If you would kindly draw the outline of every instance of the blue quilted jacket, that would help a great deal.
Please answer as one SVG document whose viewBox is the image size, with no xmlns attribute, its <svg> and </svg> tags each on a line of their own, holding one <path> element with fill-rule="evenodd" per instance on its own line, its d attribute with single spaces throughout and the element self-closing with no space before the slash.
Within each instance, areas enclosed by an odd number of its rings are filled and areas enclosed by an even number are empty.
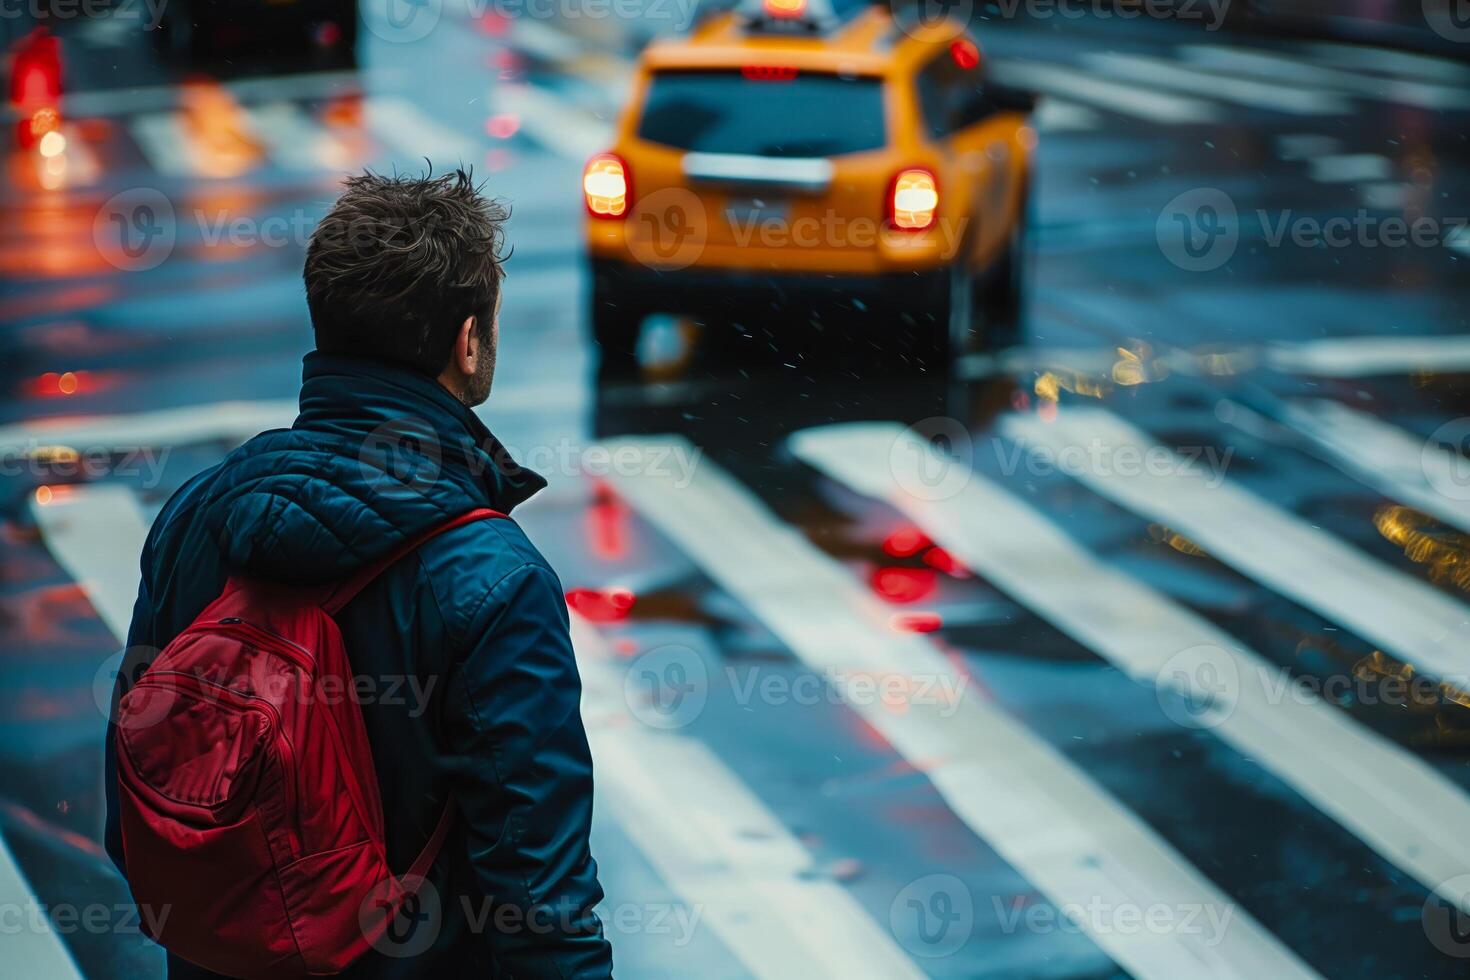
<svg viewBox="0 0 1470 980">
<path fill-rule="evenodd" d="M 438 914 L 424 919 L 391 955 L 373 953 L 352 968 L 351 977 L 508 976 L 517 978 L 610 976 L 612 955 L 593 907 L 602 896 L 588 842 L 592 803 L 591 763 L 579 709 L 580 691 L 561 584 L 545 560 L 512 520 L 475 522 L 435 538 L 363 590 L 338 616 L 355 675 L 374 680 L 371 694 L 360 699 L 383 797 L 390 864 L 401 873 L 422 848 L 452 791 L 460 815 L 429 877 L 439 900 Z M 476 416 L 428 377 L 392 365 L 317 353 L 306 356 L 299 417 L 291 429 L 262 433 L 178 490 L 155 521 L 142 556 L 142 580 L 116 694 L 220 592 L 229 570 L 239 569 L 280 582 L 310 585 L 336 581 L 446 517 L 484 506 L 507 512 L 546 485 L 541 477 L 516 465 Z M 108 851 L 126 876 L 117 818 L 111 725 L 107 739 Z M 170 976 L 200 976 L 191 965 L 172 959 Z"/>
</svg>

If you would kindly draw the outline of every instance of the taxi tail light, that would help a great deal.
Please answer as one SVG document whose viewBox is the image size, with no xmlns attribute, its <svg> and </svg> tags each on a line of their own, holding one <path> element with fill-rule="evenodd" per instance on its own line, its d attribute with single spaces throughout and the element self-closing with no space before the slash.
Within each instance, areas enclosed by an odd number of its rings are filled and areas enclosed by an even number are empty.
<svg viewBox="0 0 1470 980">
<path fill-rule="evenodd" d="M 584 170 L 583 184 L 584 198 L 589 215 L 599 218 L 620 218 L 627 213 L 629 195 L 629 176 L 626 164 L 620 157 L 611 153 L 602 153 L 594 156 L 589 160 Z"/>
<path fill-rule="evenodd" d="M 939 202 L 939 193 L 936 178 L 931 171 L 921 168 L 908 168 L 899 172 L 893 180 L 889 196 L 889 218 L 892 226 L 899 229 L 916 231 L 929 228 L 934 222 Z"/>
<path fill-rule="evenodd" d="M 797 19 L 805 16 L 808 10 L 809 0 L 763 0 L 762 4 L 765 15 L 773 19 Z"/>
</svg>

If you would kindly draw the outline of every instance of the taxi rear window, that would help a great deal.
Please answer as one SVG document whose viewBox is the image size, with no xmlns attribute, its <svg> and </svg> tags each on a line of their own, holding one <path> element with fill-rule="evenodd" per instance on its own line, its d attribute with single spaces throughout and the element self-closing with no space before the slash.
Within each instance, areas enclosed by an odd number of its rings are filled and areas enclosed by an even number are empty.
<svg viewBox="0 0 1470 980">
<path fill-rule="evenodd" d="M 747 77 L 758 72 L 727 71 L 664 71 L 653 74 L 638 132 L 639 138 L 689 151 L 783 157 L 825 157 L 881 148 L 885 142 L 881 79 L 868 77 L 842 77 L 834 74 L 765 72 L 765 77 Z"/>
</svg>

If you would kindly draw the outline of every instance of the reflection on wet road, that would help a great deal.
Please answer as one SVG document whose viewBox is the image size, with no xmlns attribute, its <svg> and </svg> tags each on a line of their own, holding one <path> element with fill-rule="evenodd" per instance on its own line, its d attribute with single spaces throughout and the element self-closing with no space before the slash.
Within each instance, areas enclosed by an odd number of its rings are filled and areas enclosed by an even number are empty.
<svg viewBox="0 0 1470 980">
<path fill-rule="evenodd" d="M 1033 250 L 1021 344 L 968 357 L 950 378 L 917 373 L 831 325 L 749 322 L 724 335 L 667 317 L 648 325 L 641 377 L 599 377 L 585 329 L 577 188 L 584 154 L 601 149 L 622 96 L 638 25 L 447 16 L 413 44 L 363 32 L 356 61 L 308 73 L 270 65 L 184 81 L 153 65 L 135 36 L 74 24 L 63 154 L 10 159 L 0 221 L 0 501 L 0 642 L 7 681 L 0 699 L 0 903 L 111 907 L 127 896 L 100 850 L 100 740 L 113 655 L 131 612 L 140 535 L 170 492 L 258 429 L 288 424 L 309 329 L 299 281 L 303 244 L 344 169 L 470 162 L 515 209 L 498 383 L 483 416 L 522 462 L 547 474 L 551 487 L 517 516 L 560 572 L 573 610 L 599 781 L 595 840 L 619 971 L 627 976 L 1452 977 L 1469 951 L 1455 910 L 1470 914 L 1470 572 L 1466 307 L 1468 66 L 1417 55 L 1203 32 L 1175 23 L 996 24 L 979 32 L 1001 75 L 1043 91 Z M 22 957 L 56 975 L 157 976 L 161 960 L 136 930 L 22 928 Z"/>
</svg>

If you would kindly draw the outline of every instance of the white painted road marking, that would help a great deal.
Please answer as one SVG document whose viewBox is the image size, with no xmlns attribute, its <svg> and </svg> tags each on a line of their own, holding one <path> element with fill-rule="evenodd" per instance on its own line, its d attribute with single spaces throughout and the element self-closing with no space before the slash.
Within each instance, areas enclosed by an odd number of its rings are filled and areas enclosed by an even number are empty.
<svg viewBox="0 0 1470 980">
<path fill-rule="evenodd" d="M 1321 156 L 1308 160 L 1311 179 L 1326 183 L 1348 183 L 1384 180 L 1392 176 L 1392 165 L 1388 158 L 1375 153 L 1358 153 Z"/>
<path fill-rule="evenodd" d="M 253 131 L 269 149 L 273 161 L 284 168 L 303 171 L 339 171 L 349 169 L 354 162 L 352 151 L 330 128 L 311 118 L 298 105 L 288 102 L 275 102 L 244 109 Z"/>
<path fill-rule="evenodd" d="M 0 453 L 26 452 L 38 446 L 65 445 L 83 452 L 99 448 L 126 449 L 180 445 L 216 439 L 243 440 L 262 430 L 291 426 L 298 410 L 296 399 L 221 402 L 136 413 L 58 417 L 0 426 Z"/>
<path fill-rule="evenodd" d="M 364 101 L 364 113 L 373 136 L 383 144 L 394 147 L 403 157 L 421 165 L 426 156 L 439 169 L 478 163 L 485 146 L 483 141 L 435 120 L 420 107 L 405 98 L 390 96 L 369 98 Z"/>
<path fill-rule="evenodd" d="M 1470 88 L 1464 88 L 1375 76 L 1363 73 L 1322 67 L 1276 53 L 1215 45 L 1184 45 L 1179 49 L 1181 55 L 1193 63 L 1218 70 L 1272 79 L 1288 84 L 1338 90 L 1373 99 L 1431 109 L 1455 109 L 1470 106 Z"/>
<path fill-rule="evenodd" d="M 1207 663 L 1225 662 L 1234 681 L 1218 692 L 1225 700 L 1211 729 L 1246 757 L 1259 762 L 1323 812 L 1434 892 L 1457 875 L 1470 882 L 1470 842 L 1460 828 L 1470 826 L 1470 798 L 1419 758 L 1357 724 L 1340 711 L 1287 681 L 1288 674 L 1220 629 L 1143 584 L 1104 565 L 1034 509 L 981 474 L 974 473 L 959 493 L 942 500 L 925 500 L 903 489 L 950 464 L 927 443 L 895 423 L 861 423 L 801 431 L 789 441 L 796 456 L 837 482 L 897 508 L 968 567 L 1141 683 L 1174 687 L 1178 678 L 1164 675 L 1182 652 L 1204 646 L 1214 648 Z M 1444 895 L 1470 913 L 1470 893 Z"/>
<path fill-rule="evenodd" d="M 262 431 L 291 427 L 298 413 L 297 399 L 269 399 L 256 401 L 229 401 L 123 414 L 58 416 L 0 426 L 0 454 L 23 454 L 39 447 L 66 446 L 83 453 L 104 449 L 120 451 L 175 446 L 217 440 L 237 444 Z M 519 412 L 542 414 L 553 411 L 580 410 L 590 400 L 586 385 L 580 381 L 561 384 L 522 384 L 495 388 L 488 402 L 476 408 L 476 413 L 488 421 Z M 532 279 L 516 280 L 520 287 L 528 287 Z"/>
<path fill-rule="evenodd" d="M 1050 424 L 1033 415 L 1008 415 L 1001 424 L 1005 434 L 1024 444 L 1045 448 L 1060 459 L 1074 456 L 1163 461 L 1158 465 L 1077 465 L 1068 471 L 1091 489 L 1150 520 L 1157 521 L 1188 537 L 1218 560 L 1360 636 L 1407 664 L 1463 689 L 1470 689 L 1470 607 L 1395 569 L 1226 480 L 1215 486 L 1199 465 L 1192 466 L 1136 428 L 1101 408 L 1067 407 Z"/>
<path fill-rule="evenodd" d="M 1213 103 L 1173 95 L 1129 83 L 1114 81 L 1070 67 L 1057 64 L 1008 60 L 995 63 L 994 69 L 998 78 L 1007 83 L 1089 104 L 1114 112 L 1145 119 L 1155 123 L 1203 123 L 1217 120 L 1221 114 Z"/>
<path fill-rule="evenodd" d="M 491 91 L 489 98 L 499 111 L 515 114 L 523 130 L 549 150 L 562 156 L 580 161 L 610 146 L 613 136 L 613 123 L 599 119 L 587 110 L 573 105 L 542 88 L 532 85 L 503 85 Z"/>
<path fill-rule="evenodd" d="M 1465 475 L 1470 464 L 1454 453 L 1361 411 L 1329 399 L 1295 399 L 1284 404 L 1281 421 L 1308 439 L 1315 454 L 1392 499 L 1409 505 L 1470 534 L 1470 487 L 1466 487 Z M 1448 494 L 1436 488 L 1451 488 Z"/>
<path fill-rule="evenodd" d="M 68 487 L 48 504 L 39 504 L 33 499 L 30 509 L 50 553 L 86 594 L 100 618 L 110 630 L 120 648 L 126 641 L 140 576 L 140 558 L 148 527 L 133 491 L 122 486 Z M 81 976 L 61 941 L 49 931 L 35 932 L 25 931 L 6 937 L 6 958 L 20 952 L 22 968 L 17 975 L 62 980 Z M 0 903 L 14 904 L 19 896 L 31 897 L 31 892 L 0 838 Z"/>
<path fill-rule="evenodd" d="M 148 528 L 132 489 L 116 483 L 93 486 L 58 487 L 50 503 L 31 502 L 31 511 L 53 556 L 79 585 L 120 644 L 125 643 L 140 580 L 140 559 Z"/>
<path fill-rule="evenodd" d="M 265 76 L 227 81 L 221 84 L 236 99 L 246 101 L 268 101 L 276 99 L 307 99 L 359 94 L 363 77 L 355 71 L 311 72 L 281 76 Z M 175 108 L 179 105 L 180 87 L 176 84 L 114 88 L 69 93 L 64 97 L 67 116 L 74 118 L 121 115 Z M 403 81 L 403 71 L 376 66 L 373 70 L 374 82 L 379 85 Z"/>
<path fill-rule="evenodd" d="M 205 172 L 204 153 L 197 143 L 183 113 L 176 110 L 135 115 L 129 122 L 129 128 L 136 143 L 154 169 L 161 174 L 186 177 L 202 176 Z"/>
<path fill-rule="evenodd" d="M 1305 978 L 1315 974 L 1149 828 L 1058 753 L 970 688 L 952 705 L 925 704 L 914 698 L 897 710 L 868 699 L 849 699 L 853 708 L 905 758 L 926 774 L 953 812 L 1056 904 L 1145 909 L 1158 902 L 1167 907 L 1231 911 L 1233 918 L 1217 944 L 1179 930 L 1157 935 L 1078 924 L 1095 943 L 1136 978 L 1174 980 L 1181 976 Z M 746 607 L 810 668 L 837 676 L 958 679 L 956 667 L 925 638 L 890 629 L 887 608 L 855 582 L 847 570 L 780 521 L 710 460 L 702 460 L 687 487 L 657 462 L 669 452 L 694 448 L 675 436 L 613 440 L 605 445 L 616 458 L 641 461 L 611 479 L 623 499 L 696 561 L 707 575 Z"/>
<path fill-rule="evenodd" d="M 1160 58 L 1108 52 L 1089 55 L 1085 60 L 1088 65 L 1111 76 L 1164 89 L 1224 100 L 1255 108 L 1283 113 L 1305 115 L 1340 114 L 1350 112 L 1351 102 L 1339 95 L 1306 88 L 1288 88 L 1277 84 L 1211 73 Z"/>
<path fill-rule="evenodd" d="M 1040 101 L 1034 116 L 1034 123 L 1038 130 L 1045 132 L 1078 131 L 1088 131 L 1098 129 L 1102 124 L 1101 116 L 1093 109 L 1075 103 L 1048 97 Z"/>
<path fill-rule="evenodd" d="M 0 904 L 13 918 L 5 933 L 3 972 L 8 976 L 54 980 L 82 980 L 82 975 L 66 947 L 50 928 L 35 930 L 28 927 L 30 909 L 40 908 L 40 904 L 31 891 L 2 836 L 0 836 Z M 22 928 L 13 928 L 17 921 L 26 923 Z"/>
<path fill-rule="evenodd" d="M 1271 345 L 1265 350 L 1268 366 L 1282 372 L 1333 377 L 1356 377 L 1416 373 L 1444 373 L 1470 371 L 1470 336 L 1461 334 L 1428 336 L 1379 336 L 1347 337 Z"/>
<path fill-rule="evenodd" d="M 757 977 L 774 978 L 794 975 L 917 978 L 924 976 L 892 939 L 840 885 L 813 875 L 807 851 L 706 747 L 688 738 L 646 731 L 628 709 L 622 681 L 600 636 L 573 612 L 573 637 L 584 685 L 584 707 L 601 787 L 610 792 L 622 831 L 635 841 L 675 892 L 688 903 Z M 137 591 L 139 561 L 148 526 L 135 494 L 124 486 L 76 487 L 50 504 L 32 506 L 47 547 L 86 593 L 120 644 L 125 640 Z M 29 894 L 13 868 L 7 868 L 0 851 L 0 896 Z M 38 949 L 26 952 L 47 968 L 26 971 L 25 976 L 71 977 Z"/>
<path fill-rule="evenodd" d="M 584 687 L 583 712 L 593 753 L 599 793 L 606 793 L 619 828 L 632 839 L 669 887 L 692 907 L 754 976 L 774 980 L 796 977 L 920 978 L 924 975 L 892 939 L 886 923 L 880 926 L 842 886 L 817 874 L 811 854 L 717 756 L 695 738 L 647 729 L 628 709 L 622 673 L 598 632 L 573 611 L 573 639 Z"/>
</svg>

